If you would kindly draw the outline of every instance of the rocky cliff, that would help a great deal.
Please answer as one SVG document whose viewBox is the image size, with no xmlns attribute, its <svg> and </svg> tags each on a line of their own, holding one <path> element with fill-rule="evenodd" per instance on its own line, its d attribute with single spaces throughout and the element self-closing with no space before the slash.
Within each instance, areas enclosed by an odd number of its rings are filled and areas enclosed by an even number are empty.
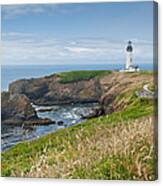
<svg viewBox="0 0 163 186">
<path fill-rule="evenodd" d="M 23 94 L 27 96 L 33 103 L 40 105 L 50 105 L 59 104 L 74 103 L 95 102 L 99 101 L 101 96 L 101 88 L 99 80 L 95 78 L 88 80 L 84 80 L 66 84 L 60 83 L 60 78 L 56 75 L 52 75 L 52 76 L 41 78 L 26 80 L 19 80 L 15 82 L 10 84 L 9 89 L 10 94 Z"/>
<path fill-rule="evenodd" d="M 22 94 L 10 94 L 10 92 L 2 92 L 1 97 L 1 114 L 2 126 L 3 124 L 8 125 L 20 125 L 27 124 L 25 125 L 43 124 L 48 124 L 52 123 L 52 121 L 48 119 L 42 119 L 38 118 L 37 114 L 34 108 L 32 107 L 31 102 L 31 101 L 26 95 Z"/>
<path fill-rule="evenodd" d="M 153 77 L 152 73 L 143 72 L 135 73 L 127 73 L 113 72 L 102 76 L 79 80 L 66 83 L 62 83 L 61 78 L 56 74 L 46 77 L 26 80 L 26 79 L 16 81 L 10 84 L 8 92 L 2 92 L 2 122 L 7 121 L 14 118 L 14 122 L 20 121 L 24 121 L 37 120 L 38 118 L 36 113 L 31 104 L 32 103 L 39 105 L 45 105 L 64 104 L 77 103 L 98 102 L 101 104 L 102 114 L 107 114 L 116 111 L 124 109 L 128 103 L 128 98 L 118 100 L 122 95 L 132 91 L 137 90 L 142 88 L 144 84 L 153 84 Z"/>
<path fill-rule="evenodd" d="M 154 76 L 152 72 L 150 71 L 151 72 L 145 71 L 147 72 L 130 73 L 114 72 L 108 76 L 104 76 L 104 77 L 100 79 L 100 83 L 102 92 L 102 97 L 101 95 L 100 101 L 101 105 L 103 105 L 105 112 L 105 113 L 109 113 L 115 111 L 120 111 L 124 109 L 128 106 L 130 98 L 130 94 L 137 91 L 142 90 L 144 85 L 146 84 L 152 86 L 154 83 Z"/>
</svg>

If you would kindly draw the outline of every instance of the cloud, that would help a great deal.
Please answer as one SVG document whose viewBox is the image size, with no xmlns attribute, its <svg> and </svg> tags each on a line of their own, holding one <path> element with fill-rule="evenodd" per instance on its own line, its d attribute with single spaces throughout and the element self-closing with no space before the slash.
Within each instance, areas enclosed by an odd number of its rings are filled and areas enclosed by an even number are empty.
<svg viewBox="0 0 163 186">
<path fill-rule="evenodd" d="M 92 53 L 90 52 L 94 53 L 96 49 L 90 48 L 84 47 L 86 48 L 82 47 L 66 47 L 64 48 L 71 52 L 78 54 L 85 53 Z"/>
<path fill-rule="evenodd" d="M 99 63 L 102 61 L 106 63 L 124 63 L 125 59 L 125 49 L 126 41 L 111 41 L 105 38 L 82 38 L 60 39 L 56 38 L 52 36 L 42 37 L 33 34 L 27 33 L 16 33 L 12 32 L 10 33 L 6 33 L 2 34 L 2 59 L 3 57 L 2 63 L 5 64 L 70 64 L 74 63 L 75 64 L 79 63 L 86 64 L 90 62 L 95 63 Z M 134 55 L 135 61 L 139 63 L 140 61 L 147 62 L 151 62 L 153 58 L 153 47 L 152 42 L 148 41 L 141 42 L 143 41 L 136 39 L 134 45 Z"/>
<path fill-rule="evenodd" d="M 75 6 L 67 4 L 20 4 L 18 5 L 2 5 L 1 8 L 2 15 L 2 19 L 13 19 L 17 18 L 21 16 L 32 15 L 39 15 L 44 14 L 48 15 L 61 14 L 70 14 L 83 11 L 84 9 L 84 7 L 80 5 L 81 6 Z"/>
<path fill-rule="evenodd" d="M 20 5 L 2 5 L 2 18 L 7 19 L 12 19 L 16 17 L 18 17 L 23 15 L 32 14 L 30 15 L 35 14 L 41 14 L 45 13 L 48 14 L 55 13 L 57 10 L 58 5 L 50 4 L 52 5 L 45 4 L 29 5 L 22 4 Z"/>
</svg>

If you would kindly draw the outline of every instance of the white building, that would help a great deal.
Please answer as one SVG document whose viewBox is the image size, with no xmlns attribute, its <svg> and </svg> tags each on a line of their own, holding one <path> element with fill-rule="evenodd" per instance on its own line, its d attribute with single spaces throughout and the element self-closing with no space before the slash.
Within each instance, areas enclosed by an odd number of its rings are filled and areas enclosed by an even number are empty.
<svg viewBox="0 0 163 186">
<path fill-rule="evenodd" d="M 132 42 L 130 41 L 128 41 L 128 44 L 126 48 L 126 62 L 125 69 L 119 70 L 122 72 L 138 72 L 140 70 L 138 66 L 133 64 L 133 51 Z"/>
</svg>

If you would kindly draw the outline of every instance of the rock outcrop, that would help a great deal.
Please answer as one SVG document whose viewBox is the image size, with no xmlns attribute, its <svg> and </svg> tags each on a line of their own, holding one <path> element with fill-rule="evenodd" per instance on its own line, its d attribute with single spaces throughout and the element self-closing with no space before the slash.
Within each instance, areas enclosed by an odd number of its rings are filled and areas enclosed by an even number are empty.
<svg viewBox="0 0 163 186">
<path fill-rule="evenodd" d="M 102 104 L 106 115 L 107 114 L 108 114 L 115 111 L 120 111 L 124 109 L 128 106 L 129 97 L 122 99 L 119 100 L 116 98 L 121 97 L 125 94 L 127 95 L 127 93 L 135 91 L 139 89 L 143 89 L 143 85 L 147 83 L 151 85 L 152 84 L 154 83 L 154 76 L 151 74 L 143 72 L 135 73 L 131 73 L 113 72 L 113 73 L 100 79 L 100 83 L 102 91 L 103 92 L 100 100 L 101 106 Z"/>
<path fill-rule="evenodd" d="M 48 119 L 42 119 L 38 118 L 37 114 L 34 108 L 32 107 L 30 99 L 25 95 L 21 94 L 11 94 L 8 92 L 2 92 L 1 97 L 1 114 L 2 124 L 9 125 L 20 125 L 27 124 L 25 125 L 44 124 L 48 124 L 52 123 L 52 121 Z"/>
<path fill-rule="evenodd" d="M 60 83 L 59 79 L 57 75 L 53 75 L 44 78 L 40 78 L 27 80 L 19 80 L 10 84 L 9 88 L 9 92 L 12 94 L 23 94 L 27 96 L 34 104 L 41 105 L 47 105 L 62 104 L 75 103 L 79 103 L 96 102 L 100 100 L 101 94 L 101 87 L 98 79 L 94 78 L 89 80 L 84 80 L 76 82 L 64 84 Z"/>
<path fill-rule="evenodd" d="M 30 101 L 28 97 L 22 94 L 16 94 L 10 95 L 10 93 L 8 92 L 4 92 L 1 94 L 2 106 L 2 120 L 5 120 L 13 117 L 19 119 L 17 120 L 21 120 L 28 119 L 26 120 L 36 119 L 37 117 L 36 113 L 34 109 L 31 105 Z"/>
</svg>

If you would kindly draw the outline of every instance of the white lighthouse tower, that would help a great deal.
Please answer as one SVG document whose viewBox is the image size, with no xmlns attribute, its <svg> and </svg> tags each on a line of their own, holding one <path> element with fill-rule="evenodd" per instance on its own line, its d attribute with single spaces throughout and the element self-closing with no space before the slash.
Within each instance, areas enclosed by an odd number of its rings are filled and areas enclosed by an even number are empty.
<svg viewBox="0 0 163 186">
<path fill-rule="evenodd" d="M 128 41 L 128 44 L 126 48 L 126 56 L 127 54 L 126 59 L 126 70 L 131 68 L 133 66 L 132 61 L 133 63 L 133 58 L 132 54 L 133 50 L 132 43 L 131 41 Z"/>
<path fill-rule="evenodd" d="M 126 48 L 126 60 L 125 69 L 123 70 L 119 70 L 122 72 L 138 72 L 139 71 L 139 67 L 133 64 L 133 48 L 131 40 L 130 42 L 129 40 Z"/>
</svg>

